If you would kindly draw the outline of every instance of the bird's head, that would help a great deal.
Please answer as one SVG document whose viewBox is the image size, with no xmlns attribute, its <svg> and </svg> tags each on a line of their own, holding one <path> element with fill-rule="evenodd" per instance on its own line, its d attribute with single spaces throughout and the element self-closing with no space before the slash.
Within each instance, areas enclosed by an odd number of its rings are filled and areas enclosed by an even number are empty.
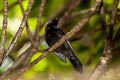
<svg viewBox="0 0 120 80">
<path fill-rule="evenodd" d="M 59 19 L 57 18 L 50 20 L 47 25 L 46 28 L 47 30 L 55 28 L 57 28 L 57 23 L 58 25 Z"/>
</svg>

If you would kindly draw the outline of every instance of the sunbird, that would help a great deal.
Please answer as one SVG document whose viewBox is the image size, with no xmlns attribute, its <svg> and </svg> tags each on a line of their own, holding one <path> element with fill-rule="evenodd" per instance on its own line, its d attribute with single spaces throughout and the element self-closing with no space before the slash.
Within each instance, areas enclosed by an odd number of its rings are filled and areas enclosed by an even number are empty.
<svg viewBox="0 0 120 80">
<path fill-rule="evenodd" d="M 83 71 L 82 65 L 78 58 L 76 57 L 72 47 L 69 41 L 65 41 L 65 42 L 53 51 L 57 57 L 58 56 L 63 62 L 67 63 L 66 58 L 68 58 L 68 59 L 72 65 L 75 70 L 80 73 L 84 72 Z M 45 39 L 49 47 L 50 47 L 60 40 L 65 34 L 61 29 L 59 29 L 57 25 L 58 25 L 59 20 L 60 19 L 56 18 L 51 20 L 47 23 L 45 30 Z"/>
</svg>

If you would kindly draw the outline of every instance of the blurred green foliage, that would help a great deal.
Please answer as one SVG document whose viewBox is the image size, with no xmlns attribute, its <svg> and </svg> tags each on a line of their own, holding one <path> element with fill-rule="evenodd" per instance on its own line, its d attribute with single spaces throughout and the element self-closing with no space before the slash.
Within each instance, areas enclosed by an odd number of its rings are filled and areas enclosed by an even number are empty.
<svg viewBox="0 0 120 80">
<path fill-rule="evenodd" d="M 90 45 L 86 45 L 86 41 L 80 41 L 82 40 L 75 41 L 71 43 L 76 54 L 79 58 L 82 63 L 84 64 L 89 55 L 94 54 L 91 64 L 88 66 L 92 67 L 95 66 L 103 52 L 103 45 L 104 45 L 102 32 L 101 31 L 97 31 L 92 34 L 93 35 L 87 35 L 90 37 L 90 41 L 88 38 Z M 39 72 L 43 73 L 56 72 L 66 72 L 73 71 L 73 69 L 71 65 L 67 59 L 68 63 L 67 64 L 62 62 L 59 58 L 52 53 L 50 53 L 47 57 L 42 60 L 36 65 L 29 70 L 24 75 L 26 78 L 30 78 L 35 75 Z M 8 23 L 7 38 L 6 43 L 7 41 L 6 48 L 7 48 L 12 38 L 15 34 L 19 26 L 22 19 L 22 14 L 19 6 L 17 3 L 17 5 L 10 9 L 9 8 L 8 15 Z M 50 16 L 66 2 L 66 0 L 47 0 L 46 3 L 42 18 L 41 19 L 41 25 L 46 21 L 49 16 Z M 101 28 L 102 25 L 101 24 L 100 14 L 99 13 L 95 13 L 90 19 L 83 29 L 77 34 L 75 35 L 78 35 L 82 32 L 88 31 L 92 31 L 91 32 Z M 37 18 L 39 10 L 39 6 L 41 2 L 41 0 L 34 0 L 34 3 L 28 19 L 28 22 L 30 29 L 34 35 L 34 31 L 37 24 Z M 76 8 L 74 12 L 77 12 L 83 10 L 88 9 L 94 4 L 95 0 L 82 0 L 81 4 Z M 77 24 L 77 23 L 80 19 L 76 17 L 73 21 L 64 26 L 66 27 L 64 28 L 68 27 L 67 30 L 63 30 L 66 31 L 70 31 L 70 30 L 73 26 Z M 113 6 L 114 0 L 103 0 L 104 2 L 105 8 L 112 8 Z M 2 13 L 0 13 L 0 41 L 1 39 L 1 30 L 3 17 Z M 32 58 L 30 62 L 31 62 L 34 60 L 43 53 L 36 53 Z M 10 6 L 19 0 L 8 0 L 8 6 Z M 23 3 L 24 9 L 26 10 L 28 4 L 28 0 L 24 0 Z M 47 48 L 46 43 L 45 45 L 43 41 L 42 45 L 39 46 L 40 49 L 43 49 Z M 108 23 L 110 20 L 110 14 L 106 14 L 106 22 Z M 44 25 L 40 33 L 40 35 L 44 35 L 45 31 L 45 25 Z M 3 8 L 3 0 L 0 0 L 0 12 Z M 21 37 L 24 38 L 26 38 L 27 37 L 27 33 L 25 29 L 24 32 Z M 119 23 L 118 25 L 116 25 L 114 30 L 115 34 L 120 25 Z M 120 46 L 120 40 L 117 45 L 116 43 L 116 47 Z M 120 2 L 118 7 L 119 9 L 120 7 Z M 62 12 L 62 17 L 64 14 L 64 12 Z M 83 14 L 82 16 L 84 16 Z M 59 15 L 58 17 L 60 17 Z M 15 26 L 16 25 L 18 26 Z M 117 59 L 118 61 L 118 58 Z"/>
</svg>

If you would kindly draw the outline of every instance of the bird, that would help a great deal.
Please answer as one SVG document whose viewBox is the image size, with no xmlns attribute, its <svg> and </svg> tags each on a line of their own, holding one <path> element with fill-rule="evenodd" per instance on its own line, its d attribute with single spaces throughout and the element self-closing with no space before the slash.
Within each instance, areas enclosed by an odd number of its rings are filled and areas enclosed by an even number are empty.
<svg viewBox="0 0 120 80">
<path fill-rule="evenodd" d="M 72 65 L 75 70 L 80 73 L 84 72 L 83 71 L 83 69 L 82 64 L 76 56 L 71 45 L 69 41 L 65 41 L 65 42 L 53 51 L 54 52 L 56 56 L 58 56 L 60 60 L 61 60 L 65 63 L 67 63 L 66 58 L 68 58 L 68 59 Z M 53 45 L 61 39 L 65 34 L 59 27 L 58 29 L 58 23 L 60 19 L 56 18 L 55 18 L 51 20 L 47 23 L 45 30 L 45 40 L 49 47 L 53 46 Z"/>
</svg>

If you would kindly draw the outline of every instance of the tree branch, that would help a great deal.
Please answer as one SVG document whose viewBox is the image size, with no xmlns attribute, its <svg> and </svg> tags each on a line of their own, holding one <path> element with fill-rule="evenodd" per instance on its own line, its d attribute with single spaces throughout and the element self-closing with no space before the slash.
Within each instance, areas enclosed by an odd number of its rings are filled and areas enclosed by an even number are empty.
<svg viewBox="0 0 120 80">
<path fill-rule="evenodd" d="M 1 65 L 3 57 L 4 52 L 5 54 L 5 49 L 6 39 L 6 35 L 7 23 L 8 11 L 7 7 L 8 5 L 8 1 L 6 0 L 4 0 L 4 11 L 3 16 L 4 14 L 3 22 L 2 33 L 1 46 L 0 51 L 1 49 L 0 53 L 1 51 L 0 56 L 0 65 Z"/>
<path fill-rule="evenodd" d="M 27 21 L 26 22 L 26 28 L 28 36 L 29 40 L 30 39 L 32 46 L 36 47 L 35 46 L 35 43 L 33 39 L 33 36 L 29 28 Z M 23 15 L 24 17 L 25 12 L 23 6 L 22 7 L 22 2 L 23 1 L 19 0 L 19 4 Z"/>
<path fill-rule="evenodd" d="M 35 32 L 35 36 L 34 34 L 35 38 L 35 40 L 38 41 L 39 34 L 40 28 L 40 26 L 41 22 L 40 22 L 43 12 L 46 1 L 47 0 L 42 0 L 39 10 L 38 21 L 37 19 L 37 24 Z"/>
<path fill-rule="evenodd" d="M 88 80 L 99 80 L 102 75 L 106 72 L 108 66 L 115 54 L 114 55 L 115 51 L 114 44 L 111 43 L 114 43 L 110 41 L 112 41 L 112 38 L 107 37 L 106 29 L 107 25 L 106 27 L 106 21 L 104 9 L 103 5 L 102 4 L 101 11 L 101 16 L 102 22 L 103 26 L 102 24 L 103 30 L 104 35 L 103 33 L 104 37 L 104 47 L 103 56 L 101 56 L 99 62 L 98 63 L 91 74 Z M 117 7 L 116 3 L 116 0 L 115 0 L 115 4 Z M 116 10 L 115 13 L 114 14 L 116 14 Z M 113 34 L 114 33 L 110 34 L 113 35 Z M 113 13 L 111 14 L 113 15 Z"/>
<path fill-rule="evenodd" d="M 120 0 L 115 0 L 113 8 L 112 13 L 110 24 L 109 28 L 110 26 L 109 31 L 109 38 L 111 39 L 111 43 L 113 39 L 112 40 L 113 36 L 113 27 L 116 22 L 116 17 L 117 9 L 119 1 Z M 111 44 L 113 44 L 112 42 Z"/>
</svg>

